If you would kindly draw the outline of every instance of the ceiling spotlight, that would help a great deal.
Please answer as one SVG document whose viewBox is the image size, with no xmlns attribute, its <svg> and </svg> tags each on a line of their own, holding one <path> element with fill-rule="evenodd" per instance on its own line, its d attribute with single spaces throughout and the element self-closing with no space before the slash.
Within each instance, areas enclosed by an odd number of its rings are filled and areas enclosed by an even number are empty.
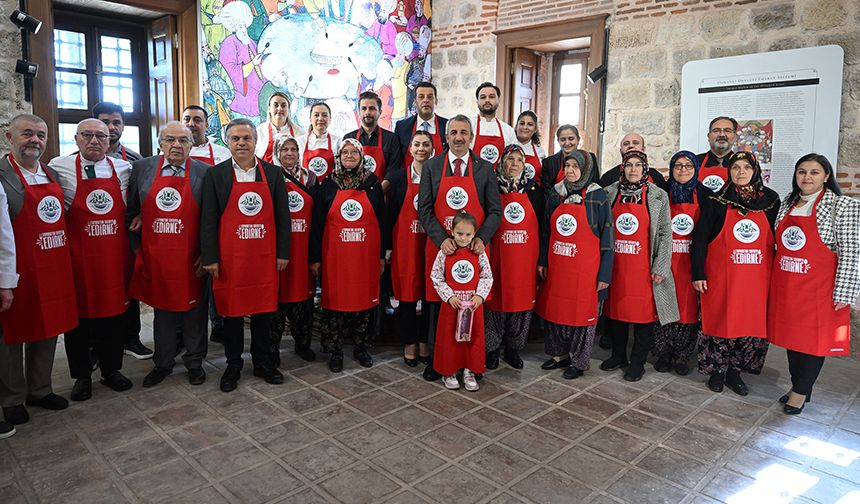
<svg viewBox="0 0 860 504">
<path fill-rule="evenodd" d="M 26 13 L 19 10 L 14 10 L 9 19 L 19 28 L 23 30 L 27 30 L 35 34 L 38 33 L 42 26 L 42 22 L 36 18 L 31 16 Z"/>
<path fill-rule="evenodd" d="M 34 63 L 24 60 L 17 60 L 15 72 L 29 78 L 36 78 L 38 71 L 38 64 Z"/>
<path fill-rule="evenodd" d="M 593 84 L 597 82 L 606 77 L 607 73 L 607 68 L 602 64 L 587 74 L 587 78 L 589 83 Z"/>
</svg>

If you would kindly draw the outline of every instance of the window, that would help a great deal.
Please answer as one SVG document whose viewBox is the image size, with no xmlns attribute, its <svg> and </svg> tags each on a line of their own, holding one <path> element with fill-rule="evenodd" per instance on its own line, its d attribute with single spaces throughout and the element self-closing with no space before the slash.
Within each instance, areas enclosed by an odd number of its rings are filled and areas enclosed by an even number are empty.
<svg viewBox="0 0 860 504">
<path fill-rule="evenodd" d="M 556 143 L 554 133 L 559 126 L 566 124 L 573 124 L 581 131 L 583 130 L 585 98 L 584 94 L 587 65 L 587 58 L 566 56 L 563 52 L 561 55 L 556 55 L 553 74 L 554 80 L 554 89 L 558 90 L 554 97 L 552 117 L 555 119 L 552 130 L 554 151 L 560 148 Z"/>
<path fill-rule="evenodd" d="M 59 120 L 60 154 L 67 155 L 77 150 L 74 138 L 77 123 L 91 116 L 91 110 L 96 103 L 107 100 L 123 107 L 125 127 L 121 139 L 122 144 L 145 155 L 149 154 L 150 135 L 149 128 L 149 100 L 146 79 L 146 61 L 142 52 L 145 47 L 143 26 L 112 19 L 108 25 L 99 17 L 56 11 L 55 15 L 54 48 L 56 91 Z M 141 152 L 141 146 L 146 146 L 145 152 Z"/>
</svg>

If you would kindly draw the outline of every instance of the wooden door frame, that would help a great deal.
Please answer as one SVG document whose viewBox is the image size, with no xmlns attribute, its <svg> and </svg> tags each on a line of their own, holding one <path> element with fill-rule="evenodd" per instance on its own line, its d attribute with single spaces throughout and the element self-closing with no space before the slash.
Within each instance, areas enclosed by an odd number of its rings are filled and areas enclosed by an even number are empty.
<svg viewBox="0 0 860 504">
<path fill-rule="evenodd" d="M 519 28 L 500 30 L 493 32 L 496 36 L 496 83 L 501 90 L 503 99 L 500 100 L 499 115 L 511 121 L 509 106 L 513 82 L 510 62 L 512 50 L 516 48 L 587 36 L 591 38 L 590 52 L 588 58 L 588 72 L 604 63 L 604 32 L 608 13 L 574 20 L 566 20 Z M 600 111 L 600 104 L 603 92 L 601 86 L 597 84 L 587 84 L 585 91 L 587 98 L 582 145 L 584 149 L 593 152 L 598 150 Z"/>
<path fill-rule="evenodd" d="M 550 106 L 551 114 L 548 122 L 548 126 L 553 134 L 557 129 L 561 125 L 558 116 L 560 93 L 560 67 L 567 63 L 581 62 L 587 66 L 589 57 L 589 54 L 582 52 L 578 54 L 567 54 L 567 51 L 553 52 L 554 56 L 550 73 L 553 91 L 550 97 Z M 588 84 L 585 71 L 581 78 L 581 86 L 580 96 L 585 97 Z M 586 112 L 587 100 L 581 99 L 579 112 L 581 120 L 587 117 Z M 575 125 L 579 128 L 584 130 L 585 126 Z M 547 145 L 552 143 L 548 140 Z"/>
</svg>

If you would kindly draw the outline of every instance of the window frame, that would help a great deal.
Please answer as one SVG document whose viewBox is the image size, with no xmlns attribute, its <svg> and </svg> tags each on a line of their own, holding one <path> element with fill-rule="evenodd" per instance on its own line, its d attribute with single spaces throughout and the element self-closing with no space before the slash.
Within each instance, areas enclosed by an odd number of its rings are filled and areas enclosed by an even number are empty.
<svg viewBox="0 0 860 504">
<path fill-rule="evenodd" d="M 574 51 L 565 51 L 554 54 L 552 65 L 552 87 L 553 91 L 550 108 L 552 145 L 555 153 L 558 149 L 555 133 L 561 125 L 559 117 L 559 105 L 561 96 L 579 96 L 579 120 L 575 125 L 581 133 L 585 127 L 585 121 L 587 94 L 587 80 L 589 53 L 584 51 L 576 50 Z M 561 93 L 561 67 L 570 64 L 581 64 L 580 87 L 579 93 Z"/>
</svg>

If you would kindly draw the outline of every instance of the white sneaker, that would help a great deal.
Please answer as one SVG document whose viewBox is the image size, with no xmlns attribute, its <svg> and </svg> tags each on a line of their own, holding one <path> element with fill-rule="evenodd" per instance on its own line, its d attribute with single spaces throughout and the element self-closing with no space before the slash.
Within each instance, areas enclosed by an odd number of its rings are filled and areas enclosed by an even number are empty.
<svg viewBox="0 0 860 504">
<path fill-rule="evenodd" d="M 452 375 L 443 377 L 443 382 L 446 388 L 452 390 L 459 389 L 460 385 L 457 379 L 457 375 Z"/>
<path fill-rule="evenodd" d="M 467 391 L 478 391 L 479 387 L 474 375 L 470 370 L 464 369 L 463 373 L 463 377 L 464 387 Z"/>
</svg>

